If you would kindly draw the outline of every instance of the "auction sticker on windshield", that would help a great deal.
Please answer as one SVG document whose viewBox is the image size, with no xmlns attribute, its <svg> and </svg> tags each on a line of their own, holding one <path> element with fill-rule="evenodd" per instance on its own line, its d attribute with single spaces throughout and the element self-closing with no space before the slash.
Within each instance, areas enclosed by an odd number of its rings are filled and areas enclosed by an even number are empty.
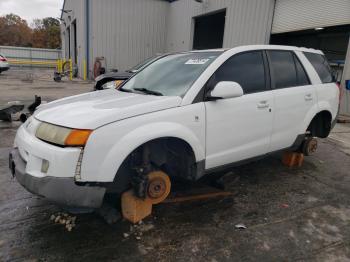
<svg viewBox="0 0 350 262">
<path fill-rule="evenodd" d="M 209 59 L 192 59 L 188 60 L 185 64 L 190 65 L 202 65 L 209 61 Z"/>
</svg>

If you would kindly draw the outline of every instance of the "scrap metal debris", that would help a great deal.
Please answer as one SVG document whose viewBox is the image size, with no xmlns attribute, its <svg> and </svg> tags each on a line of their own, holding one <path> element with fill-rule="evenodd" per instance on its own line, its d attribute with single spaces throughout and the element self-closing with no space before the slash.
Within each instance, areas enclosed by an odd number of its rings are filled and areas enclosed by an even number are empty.
<svg viewBox="0 0 350 262">
<path fill-rule="evenodd" d="M 70 216 L 69 214 L 65 213 L 63 213 L 59 212 L 59 213 L 51 215 L 50 220 L 54 222 L 55 223 L 64 225 L 67 231 L 71 232 L 72 230 L 76 225 L 76 216 Z"/>
<path fill-rule="evenodd" d="M 283 203 L 282 205 L 281 203 L 281 208 L 289 208 L 289 205 L 285 203 Z"/>
<path fill-rule="evenodd" d="M 24 108 L 24 104 L 22 104 L 18 101 L 13 101 L 9 102 L 5 105 L 1 107 L 0 108 L 0 120 L 6 121 L 8 122 L 12 122 L 12 115 L 17 113 L 23 110 Z"/>
<path fill-rule="evenodd" d="M 40 96 L 35 95 L 35 98 L 33 103 L 28 106 L 28 110 L 30 114 L 33 114 L 36 109 L 41 103 L 42 101 Z"/>
<path fill-rule="evenodd" d="M 248 228 L 243 224 L 238 224 L 234 226 L 236 227 L 234 228 L 238 229 L 243 230 Z"/>
<path fill-rule="evenodd" d="M 28 117 L 29 116 L 33 114 L 36 109 L 42 102 L 41 97 L 35 95 L 35 98 L 33 103 L 26 107 L 24 103 L 19 101 L 11 101 L 6 104 L 2 106 L 0 106 L 0 120 L 6 121 L 7 122 L 11 122 L 14 120 L 20 120 L 21 122 L 25 122 Z"/>
<path fill-rule="evenodd" d="M 153 229 L 154 229 L 155 226 L 151 223 L 145 223 L 142 221 L 141 220 L 138 224 L 132 225 L 131 225 L 128 233 L 123 233 L 123 237 L 125 238 L 129 238 L 130 236 L 134 236 L 136 240 L 141 240 L 143 235 L 147 232 Z"/>
</svg>

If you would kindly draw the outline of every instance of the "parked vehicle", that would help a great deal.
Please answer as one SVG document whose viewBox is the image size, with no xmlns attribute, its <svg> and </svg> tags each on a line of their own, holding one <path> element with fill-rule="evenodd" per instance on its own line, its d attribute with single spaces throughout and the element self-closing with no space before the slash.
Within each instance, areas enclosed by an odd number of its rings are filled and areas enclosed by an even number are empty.
<svg viewBox="0 0 350 262">
<path fill-rule="evenodd" d="M 0 55 L 0 74 L 5 71 L 9 70 L 10 67 L 8 62 L 5 56 L 1 54 Z"/>
<path fill-rule="evenodd" d="M 149 58 L 137 65 L 130 69 L 125 71 L 126 72 L 109 72 L 96 77 L 95 81 L 94 90 L 112 89 L 116 89 L 118 87 L 125 81 L 131 77 L 131 76 L 139 71 L 156 60 L 162 56 L 155 56 L 150 58 Z"/>
<path fill-rule="evenodd" d="M 339 90 L 332 77 L 329 66 L 322 52 L 311 49 L 281 46 L 258 45 L 254 46 L 243 46 L 231 49 L 197 51 L 169 54 L 157 60 L 132 77 L 118 90 L 107 90 L 96 93 L 89 93 L 62 99 L 41 106 L 18 130 L 10 157 L 10 167 L 14 176 L 29 191 L 61 204 L 72 206 L 98 208 L 101 204 L 106 193 L 121 194 L 132 187 L 137 197 L 146 197 L 151 193 L 157 195 L 164 184 L 160 183 L 154 188 L 149 187 L 148 174 L 155 171 L 164 173 L 171 178 L 196 180 L 220 170 L 281 150 L 298 150 L 309 137 L 327 137 L 335 123 L 339 105 Z"/>
</svg>

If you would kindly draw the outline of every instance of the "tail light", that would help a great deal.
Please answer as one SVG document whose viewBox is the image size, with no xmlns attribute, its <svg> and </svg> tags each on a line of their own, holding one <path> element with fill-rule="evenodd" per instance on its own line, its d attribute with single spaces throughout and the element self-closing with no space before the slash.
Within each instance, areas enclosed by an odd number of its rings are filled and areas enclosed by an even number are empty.
<svg viewBox="0 0 350 262">
<path fill-rule="evenodd" d="M 6 62 L 8 60 L 6 58 L 0 57 L 0 61 L 2 62 Z"/>
</svg>

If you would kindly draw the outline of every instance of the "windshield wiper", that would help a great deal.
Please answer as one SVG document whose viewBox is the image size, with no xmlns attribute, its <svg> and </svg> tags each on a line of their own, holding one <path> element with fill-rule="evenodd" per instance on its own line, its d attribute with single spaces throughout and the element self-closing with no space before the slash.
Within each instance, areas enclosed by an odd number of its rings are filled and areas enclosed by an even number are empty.
<svg viewBox="0 0 350 262">
<path fill-rule="evenodd" d="M 140 91 L 146 94 L 148 94 L 158 96 L 163 96 L 163 94 L 157 91 L 150 90 L 145 88 L 135 88 L 132 90 Z"/>
<path fill-rule="evenodd" d="M 125 89 L 121 87 L 117 89 L 116 90 L 124 92 L 133 93 L 133 91 L 128 89 Z"/>
</svg>

